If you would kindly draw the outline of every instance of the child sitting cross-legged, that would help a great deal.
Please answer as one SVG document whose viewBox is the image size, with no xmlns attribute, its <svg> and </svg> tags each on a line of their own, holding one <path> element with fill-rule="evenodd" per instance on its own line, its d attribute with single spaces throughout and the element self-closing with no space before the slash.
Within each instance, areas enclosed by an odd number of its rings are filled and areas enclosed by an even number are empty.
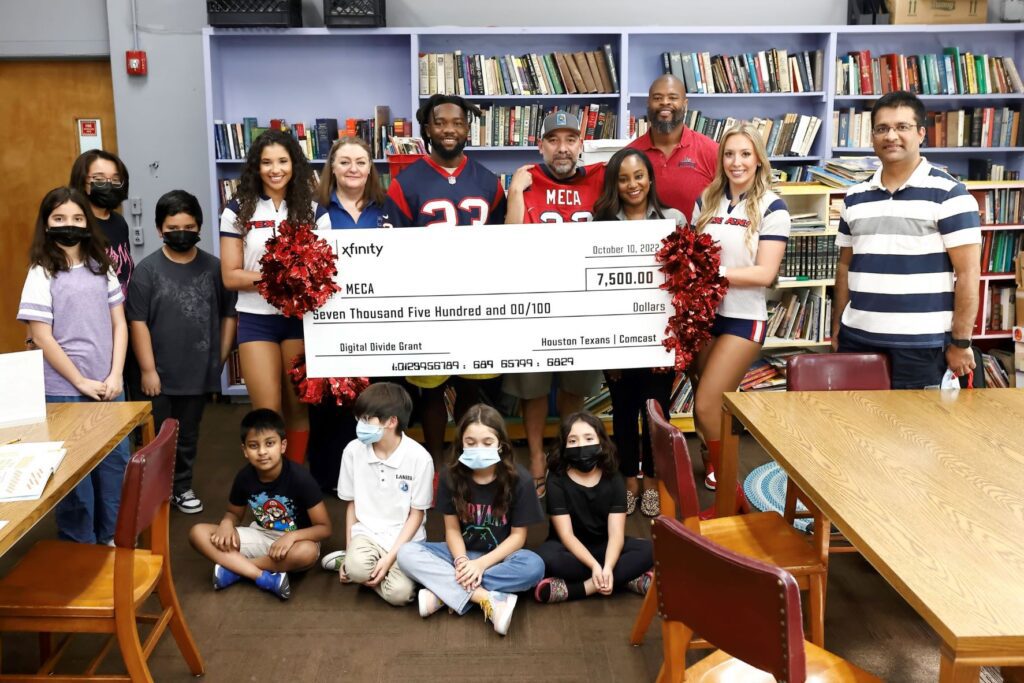
<svg viewBox="0 0 1024 683">
<path fill-rule="evenodd" d="M 543 563 L 536 554 L 524 548 L 528 525 L 544 521 L 530 473 L 515 463 L 513 450 L 501 415 L 491 406 L 478 404 L 469 408 L 459 423 L 452 449 L 452 458 L 439 481 L 436 509 L 444 515 L 445 542 L 408 543 L 399 550 L 398 561 L 403 572 L 423 587 L 418 594 L 419 613 L 424 619 L 445 606 L 462 616 L 477 604 L 500 636 L 507 633 L 517 598 L 515 593 L 532 589 L 543 575 Z"/>
<path fill-rule="evenodd" d="M 345 517 L 346 550 L 326 554 L 321 565 L 326 569 L 338 571 L 342 583 L 354 582 L 371 588 L 390 604 L 397 606 L 408 604 L 415 595 L 415 585 L 395 564 L 399 549 L 406 543 L 425 540 L 425 511 L 431 506 L 434 469 L 430 454 L 418 443 L 404 434 L 412 409 L 412 400 L 404 388 L 392 382 L 380 382 L 371 385 L 360 394 L 352 409 L 357 418 L 356 437 L 343 451 L 337 490 L 340 498 L 348 502 Z"/>
<path fill-rule="evenodd" d="M 285 599 L 290 597 L 289 571 L 301 571 L 313 566 L 318 559 L 320 542 L 331 535 L 331 525 L 320 489 L 306 469 L 282 457 L 287 449 L 284 422 L 280 415 L 270 409 L 257 409 L 248 413 L 241 421 L 242 454 L 249 463 L 237 473 L 229 495 L 227 510 L 220 524 L 198 524 L 192 527 L 189 538 L 193 548 L 215 563 L 213 584 L 215 589 L 223 589 L 245 578 L 252 580 L 260 588 Z M 249 526 L 241 526 L 246 507 L 251 510 L 255 519 Z"/>
<path fill-rule="evenodd" d="M 609 595 L 618 590 L 627 589 L 643 595 L 651 584 L 653 562 L 652 545 L 649 540 L 625 536 L 626 489 L 622 476 L 617 469 L 614 446 L 607 435 L 602 422 L 589 412 L 579 412 L 567 417 L 562 426 L 559 448 L 548 459 L 547 503 L 551 524 L 549 538 L 536 550 L 545 563 L 545 578 L 536 586 L 535 597 L 539 602 L 559 602 L 597 594 Z"/>
</svg>

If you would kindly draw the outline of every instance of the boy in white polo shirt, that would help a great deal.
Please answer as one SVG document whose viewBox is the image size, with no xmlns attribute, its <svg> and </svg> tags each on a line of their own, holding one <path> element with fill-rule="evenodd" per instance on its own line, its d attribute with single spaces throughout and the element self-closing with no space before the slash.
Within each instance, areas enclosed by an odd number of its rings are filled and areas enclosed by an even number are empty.
<svg viewBox="0 0 1024 683">
<path fill-rule="evenodd" d="M 425 512 L 432 504 L 434 467 L 430 455 L 421 445 L 404 434 L 412 408 L 411 398 L 401 386 L 386 381 L 370 385 L 356 400 L 353 411 L 357 419 L 357 439 L 350 442 L 343 452 L 338 484 L 338 497 L 350 503 L 345 507 L 346 551 L 337 551 L 324 557 L 322 563 L 325 569 L 338 571 L 341 583 L 355 582 L 371 588 L 392 605 L 403 606 L 415 597 L 414 583 L 395 565 L 398 550 L 405 542 L 425 540 Z"/>
</svg>

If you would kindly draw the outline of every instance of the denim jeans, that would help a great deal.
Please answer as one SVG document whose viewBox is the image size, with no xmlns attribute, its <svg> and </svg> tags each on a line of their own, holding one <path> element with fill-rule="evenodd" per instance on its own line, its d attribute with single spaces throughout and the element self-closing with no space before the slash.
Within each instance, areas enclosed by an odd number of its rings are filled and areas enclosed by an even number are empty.
<svg viewBox="0 0 1024 683">
<path fill-rule="evenodd" d="M 129 443 L 127 436 L 74 488 L 56 505 L 56 517 L 59 538 L 82 543 L 107 543 L 114 537 L 124 475 L 130 455 Z M 52 403 L 88 402 L 92 400 L 84 396 L 58 396 L 46 395 L 46 401 Z M 125 401 L 123 392 L 115 401 Z"/>
<path fill-rule="evenodd" d="M 470 595 L 455 579 L 453 558 L 446 542 L 405 543 L 399 550 L 397 561 L 403 573 L 432 592 L 447 606 L 459 614 L 465 614 L 471 608 Z M 481 585 L 485 590 L 507 593 L 522 592 L 532 588 L 544 577 L 544 562 L 537 554 L 529 550 L 522 549 L 512 553 L 501 562 L 489 568 L 484 572 Z M 467 556 L 472 560 L 487 554 L 480 551 L 467 551 Z"/>
</svg>

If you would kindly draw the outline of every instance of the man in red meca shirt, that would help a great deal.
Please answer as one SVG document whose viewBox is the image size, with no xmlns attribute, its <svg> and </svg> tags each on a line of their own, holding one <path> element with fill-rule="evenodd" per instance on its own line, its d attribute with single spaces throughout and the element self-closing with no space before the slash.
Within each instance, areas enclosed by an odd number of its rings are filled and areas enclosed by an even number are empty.
<svg viewBox="0 0 1024 683">
<path fill-rule="evenodd" d="M 561 110 L 546 116 L 543 122 L 539 150 L 543 158 L 543 164 L 521 166 L 514 174 L 508 190 L 506 224 L 578 222 L 591 221 L 593 206 L 601 193 L 604 180 L 604 165 L 598 164 L 582 167 L 577 166 L 583 146 L 579 120 L 575 115 Z M 531 460 L 530 467 L 539 495 L 544 495 L 546 464 L 543 446 L 543 431 L 547 416 L 548 398 L 555 372 L 505 374 L 503 382 L 504 391 L 520 399 Z M 557 373 L 559 387 L 558 408 L 562 418 L 582 409 L 584 398 L 600 389 L 602 371 L 595 370 Z"/>
</svg>

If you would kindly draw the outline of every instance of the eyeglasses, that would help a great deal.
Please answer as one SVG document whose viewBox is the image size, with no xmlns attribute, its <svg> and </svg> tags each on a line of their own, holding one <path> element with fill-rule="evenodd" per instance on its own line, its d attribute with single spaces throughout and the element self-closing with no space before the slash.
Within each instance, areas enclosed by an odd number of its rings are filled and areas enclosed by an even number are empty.
<svg viewBox="0 0 1024 683">
<path fill-rule="evenodd" d="M 906 134 L 917 131 L 918 127 L 916 124 L 901 122 L 894 126 L 884 125 L 884 124 L 873 127 L 872 130 L 873 135 L 877 137 L 884 137 L 894 130 L 900 134 Z"/>
<path fill-rule="evenodd" d="M 102 176 L 92 176 L 87 179 L 93 187 L 100 189 L 108 187 L 112 187 L 116 189 L 121 189 L 124 185 L 124 181 L 118 177 L 111 178 L 109 179 Z"/>
</svg>

